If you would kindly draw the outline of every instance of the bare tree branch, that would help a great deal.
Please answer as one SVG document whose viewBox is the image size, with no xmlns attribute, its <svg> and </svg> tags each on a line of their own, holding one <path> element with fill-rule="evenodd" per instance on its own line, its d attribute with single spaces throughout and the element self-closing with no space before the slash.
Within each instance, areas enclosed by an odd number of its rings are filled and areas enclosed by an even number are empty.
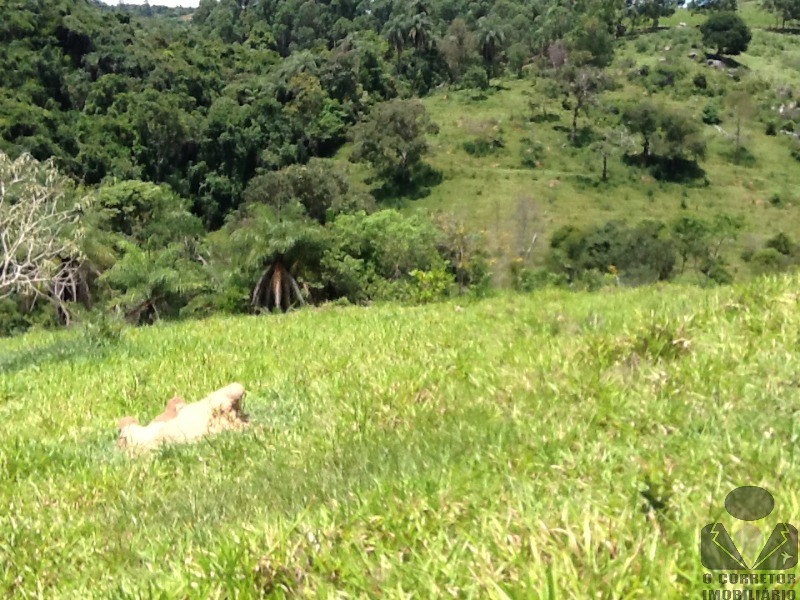
<svg viewBox="0 0 800 600">
<path fill-rule="evenodd" d="M 59 174 L 52 161 L 40 163 L 28 154 L 24 154 L 14 161 L 0 151 L 0 300 L 15 293 L 39 295 L 52 287 L 53 282 L 68 279 L 69 261 L 63 260 L 74 253 L 74 248 L 64 234 L 72 219 L 73 212 L 65 210 L 63 206 L 66 188 L 66 179 Z"/>
</svg>

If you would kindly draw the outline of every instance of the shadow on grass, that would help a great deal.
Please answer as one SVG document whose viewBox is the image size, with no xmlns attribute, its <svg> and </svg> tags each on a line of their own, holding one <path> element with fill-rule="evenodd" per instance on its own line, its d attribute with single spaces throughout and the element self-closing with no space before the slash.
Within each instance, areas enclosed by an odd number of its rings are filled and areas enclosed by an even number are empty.
<svg viewBox="0 0 800 600">
<path fill-rule="evenodd" d="M 80 337 L 72 339 L 56 341 L 43 346 L 18 350 L 14 352 L 6 353 L 0 352 L 0 374 L 8 374 L 29 368 L 40 367 L 46 365 L 55 364 L 93 355 L 98 355 L 103 352 Z"/>
<path fill-rule="evenodd" d="M 583 148 L 588 146 L 599 139 L 591 127 L 586 126 L 578 129 L 574 140 L 572 140 L 574 147 Z"/>
<path fill-rule="evenodd" d="M 705 53 L 706 60 L 715 60 L 720 62 L 725 65 L 726 68 L 732 69 L 747 68 L 746 66 L 729 56 L 713 53 Z"/>
<path fill-rule="evenodd" d="M 763 30 L 773 33 L 793 35 L 800 35 L 800 28 L 788 26 L 790 27 L 770 26 L 772 27 L 767 27 Z"/>
<path fill-rule="evenodd" d="M 678 157 L 669 157 L 651 156 L 645 160 L 641 154 L 635 155 L 623 155 L 623 162 L 629 166 L 645 167 L 649 169 L 650 173 L 656 180 L 674 183 L 694 183 L 700 180 L 707 181 L 706 172 L 696 161 Z"/>
<path fill-rule="evenodd" d="M 757 162 L 756 158 L 748 149 L 741 147 L 724 153 L 722 154 L 729 162 L 738 166 L 750 167 L 754 167 Z"/>
<path fill-rule="evenodd" d="M 530 122 L 535 123 L 550 123 L 559 122 L 561 119 L 559 115 L 554 113 L 548 113 L 540 114 L 542 113 L 531 116 L 529 119 Z"/>
<path fill-rule="evenodd" d="M 442 172 L 429 165 L 425 164 L 420 166 L 409 182 L 404 183 L 389 181 L 371 191 L 377 202 L 386 207 L 402 208 L 408 200 L 418 200 L 429 196 L 432 188 L 440 184 L 444 178 Z"/>
</svg>

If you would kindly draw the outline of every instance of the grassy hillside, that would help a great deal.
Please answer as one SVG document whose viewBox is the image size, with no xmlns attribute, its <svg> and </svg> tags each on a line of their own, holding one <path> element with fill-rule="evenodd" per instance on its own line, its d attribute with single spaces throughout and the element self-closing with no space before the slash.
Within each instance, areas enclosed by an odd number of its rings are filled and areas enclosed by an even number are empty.
<svg viewBox="0 0 800 600">
<path fill-rule="evenodd" d="M 788 135 L 766 136 L 765 123 L 769 120 L 781 121 L 776 90 L 800 87 L 800 54 L 793 35 L 769 30 L 775 19 L 750 2 L 743 5 L 742 14 L 753 29 L 753 40 L 747 53 L 738 57 L 740 82 L 706 65 L 698 26 L 707 17 L 682 10 L 662 22 L 662 31 L 634 33 L 620 42 L 609 74 L 618 86 L 603 94 L 587 116 L 579 118 L 587 142 L 575 148 L 569 141 L 570 112 L 561 106 L 561 98 L 546 99 L 540 77 L 495 80 L 493 92 L 443 90 L 424 100 L 429 112 L 442 131 L 431 138 L 432 154 L 428 160 L 445 178 L 426 198 L 407 202 L 408 210 L 445 211 L 458 215 L 472 227 L 486 231 L 500 259 L 498 272 L 502 281 L 504 263 L 528 246 L 534 234 L 539 234 L 532 261 L 541 263 L 550 234 L 562 225 L 598 225 L 612 219 L 626 219 L 631 222 L 647 218 L 668 221 L 685 214 L 708 219 L 722 213 L 742 216 L 747 224 L 738 240 L 726 253 L 736 277 L 750 274 L 741 258 L 742 250 L 759 247 L 780 230 L 792 236 L 800 226 L 798 186 L 800 182 L 800 166 L 790 153 L 791 141 Z M 703 125 L 709 151 L 699 164 L 705 174 L 684 182 L 657 181 L 646 169 L 625 164 L 619 155 L 609 160 L 610 181 L 601 182 L 601 158 L 591 142 L 605 108 L 648 97 L 672 107 L 685 109 L 699 122 L 705 106 L 715 106 L 722 121 L 719 125 Z M 736 89 L 750 90 L 760 109 L 743 124 L 743 141 L 752 158 L 740 165 L 731 159 L 735 118 L 726 101 Z M 647 65 L 653 73 L 660 65 L 677 73 L 675 84 L 658 85 L 656 77 L 634 77 L 634 73 Z M 481 138 L 504 143 L 487 156 L 470 156 L 463 144 Z M 523 167 L 524 152 L 539 143 L 538 167 Z M 698 89 L 692 81 L 699 74 L 708 80 L 708 89 Z"/>
<path fill-rule="evenodd" d="M 758 280 L 751 285 L 711 290 L 673 286 L 583 294 L 549 291 L 526 297 L 505 295 L 474 303 L 420 307 L 324 308 L 275 317 L 223 318 L 125 331 L 118 345 L 103 349 L 101 337 L 74 332 L 39 333 L 4 341 L 0 357 L 0 549 L 2 595 L 52 598 L 253 597 L 257 592 L 331 598 L 337 589 L 349 596 L 505 598 L 558 597 L 670 598 L 702 588 L 697 533 L 705 524 L 723 518 L 723 499 L 735 485 L 764 484 L 778 501 L 773 521 L 793 519 L 800 510 L 800 476 L 796 470 L 800 314 L 796 278 Z M 244 434 L 226 434 L 193 447 L 165 449 L 150 459 L 128 460 L 114 449 L 116 418 L 129 414 L 152 418 L 176 391 L 192 399 L 233 380 L 245 383 L 253 426 Z"/>
</svg>

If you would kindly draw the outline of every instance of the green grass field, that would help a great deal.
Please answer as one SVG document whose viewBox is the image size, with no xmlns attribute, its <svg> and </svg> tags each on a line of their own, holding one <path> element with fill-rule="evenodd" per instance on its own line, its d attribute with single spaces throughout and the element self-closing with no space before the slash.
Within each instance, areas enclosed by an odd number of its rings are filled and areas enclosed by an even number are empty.
<svg viewBox="0 0 800 600">
<path fill-rule="evenodd" d="M 227 318 L 126 330 L 118 343 L 104 349 L 79 331 L 31 334 L 2 341 L 0 372 L 0 594 L 9 597 L 74 598 L 244 598 L 258 596 L 435 598 L 674 598 L 703 589 L 698 543 L 700 528 L 723 517 L 724 496 L 737 484 L 765 485 L 777 498 L 774 520 L 797 520 L 800 509 L 800 474 L 795 471 L 800 403 L 798 277 L 765 279 L 742 286 L 709 290 L 677 286 L 603 290 L 595 294 L 550 291 L 420 307 L 318 308 L 282 316 Z M 194 400 L 233 380 L 245 384 L 252 425 L 245 433 L 227 433 L 194 446 L 165 448 L 148 459 L 128 459 L 115 449 L 116 420 L 130 413 L 149 420 L 175 392 Z"/>
</svg>

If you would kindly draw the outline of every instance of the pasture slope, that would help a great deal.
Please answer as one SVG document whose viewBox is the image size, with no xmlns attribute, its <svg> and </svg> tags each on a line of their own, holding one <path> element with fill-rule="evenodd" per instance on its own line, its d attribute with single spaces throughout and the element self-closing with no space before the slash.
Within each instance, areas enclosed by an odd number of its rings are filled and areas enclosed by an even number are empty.
<svg viewBox="0 0 800 600">
<path fill-rule="evenodd" d="M 126 330 L 114 345 L 76 331 L 31 334 L 3 341 L 0 357 L 0 596 L 55 598 L 244 598 L 257 596 L 435 598 L 662 598 L 699 597 L 703 586 L 698 544 L 699 528 L 722 517 L 725 494 L 739 484 L 762 484 L 776 495 L 775 520 L 800 520 L 800 471 L 796 470 L 800 381 L 798 276 L 761 279 L 731 288 L 661 287 L 581 293 L 554 290 L 416 307 L 323 307 L 281 316 L 223 318 Z M 252 426 L 244 433 L 224 434 L 192 447 L 165 448 L 148 459 L 130 460 L 114 450 L 116 418 L 129 414 L 151 418 L 176 391 L 193 400 L 232 380 L 244 383 Z"/>
<path fill-rule="evenodd" d="M 533 72 L 520 79 L 502 77 L 487 91 L 442 89 L 423 99 L 432 120 L 439 126 L 439 134 L 429 136 L 431 151 L 426 160 L 443 178 L 422 198 L 397 202 L 408 211 L 452 213 L 472 230 L 484 231 L 496 261 L 495 280 L 508 284 L 506 268 L 510 260 L 523 254 L 537 236 L 529 261 L 536 266 L 544 264 L 551 235 L 565 225 L 589 227 L 620 219 L 632 224 L 648 218 L 670 223 L 683 216 L 709 220 L 724 214 L 743 219 L 743 227 L 737 239 L 722 252 L 736 280 L 748 279 L 752 270 L 742 255 L 762 247 L 767 240 L 782 231 L 793 239 L 800 224 L 799 198 L 800 170 L 791 153 L 793 138 L 785 133 L 766 135 L 766 122 L 783 123 L 786 118 L 777 111 L 787 100 L 779 98 L 779 90 L 796 90 L 800 85 L 800 53 L 793 34 L 775 31 L 775 20 L 755 2 L 742 2 L 741 13 L 754 32 L 748 51 L 735 57 L 741 81 L 706 65 L 699 26 L 707 16 L 682 9 L 663 21 L 660 32 L 640 31 L 617 43 L 615 59 L 606 72 L 612 88 L 595 100 L 588 113 L 579 115 L 580 144 L 569 143 L 571 112 L 561 105 L 563 98 L 546 91 L 553 83 Z M 680 181 L 657 180 L 641 167 L 625 163 L 620 149 L 610 154 L 608 182 L 601 180 L 602 160 L 596 143 L 604 129 L 618 127 L 614 111 L 644 98 L 687 114 L 700 125 L 708 150 L 699 163 L 699 175 Z M 748 153 L 746 162 L 731 157 L 736 120 L 729 98 L 737 90 L 748 90 L 759 110 L 741 123 L 743 144 Z M 478 141 L 486 144 L 485 155 L 470 154 L 465 146 Z M 721 123 L 703 124 L 703 113 L 712 108 Z M 640 152 L 641 139 L 632 134 L 627 152 Z M 362 165 L 350 166 L 354 179 L 364 175 Z M 349 145 L 341 153 L 342 163 L 351 152 Z M 698 79 L 708 83 L 701 89 L 693 82 Z M 652 74 L 661 71 L 664 82 Z"/>
</svg>

